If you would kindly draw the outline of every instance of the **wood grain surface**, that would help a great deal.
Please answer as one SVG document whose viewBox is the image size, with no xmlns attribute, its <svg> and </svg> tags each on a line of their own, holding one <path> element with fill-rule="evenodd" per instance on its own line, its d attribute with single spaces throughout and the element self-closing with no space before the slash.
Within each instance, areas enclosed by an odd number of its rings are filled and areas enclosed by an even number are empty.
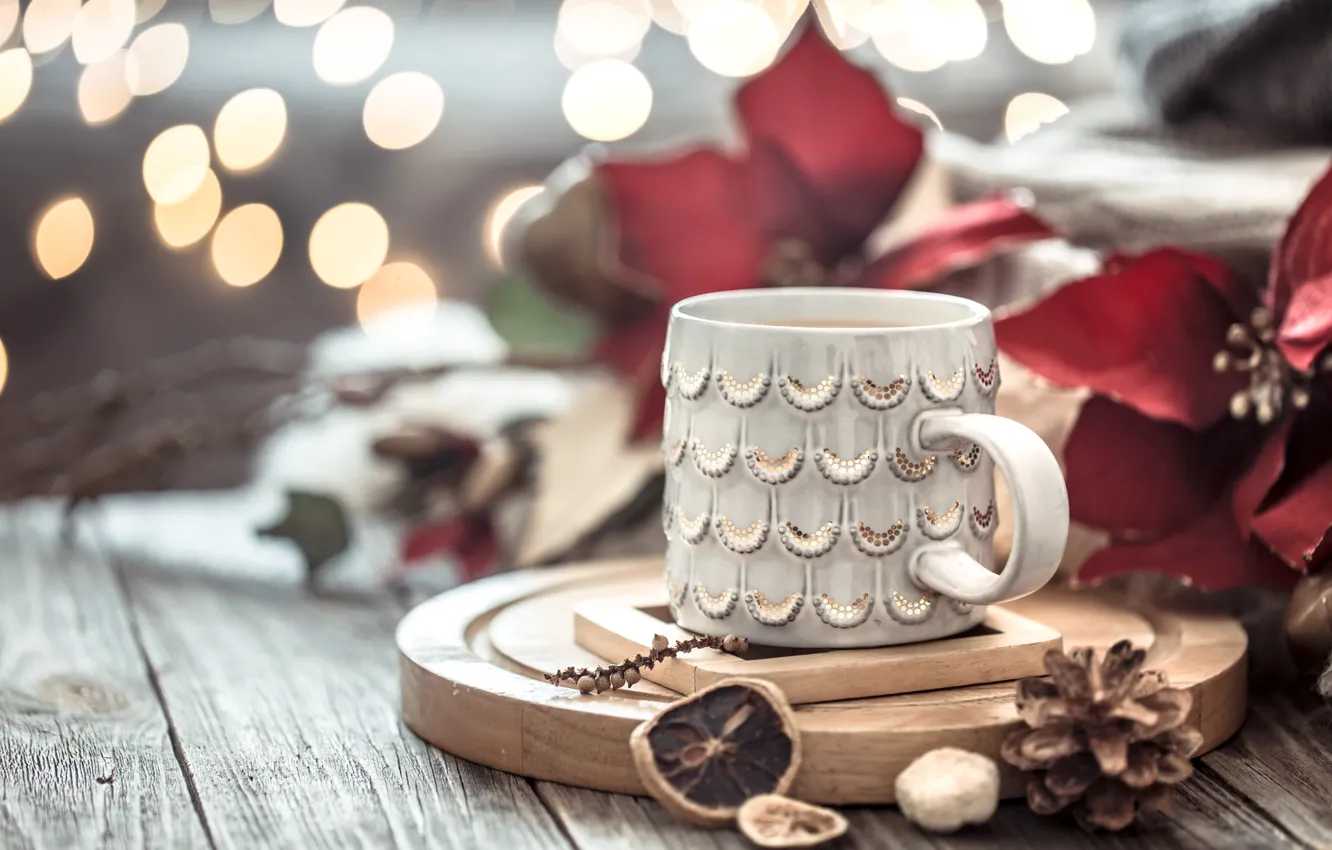
<svg viewBox="0 0 1332 850">
<path fill-rule="evenodd" d="M 734 831 L 700 831 L 669 816 L 652 800 L 529 780 L 443 754 L 406 731 L 399 719 L 393 627 L 403 610 L 391 596 L 340 599 L 181 579 L 59 548 L 45 529 L 29 529 L 11 515 L 0 528 L 0 848 L 337 848 L 370 847 L 523 848 L 741 849 L 750 845 Z M 1197 762 L 1198 774 L 1181 788 L 1172 812 L 1150 815 L 1122 836 L 1086 835 L 1065 819 L 1036 817 L 1019 801 L 1004 802 L 991 823 L 950 836 L 924 835 L 892 807 L 849 807 L 852 831 L 838 848 L 1263 848 L 1332 847 L 1332 710 L 1289 689 L 1252 693 L 1248 722 L 1237 736 Z M 599 700 L 613 719 L 630 700 Z M 587 771 L 599 770 L 595 751 L 585 757 Z"/>
</svg>

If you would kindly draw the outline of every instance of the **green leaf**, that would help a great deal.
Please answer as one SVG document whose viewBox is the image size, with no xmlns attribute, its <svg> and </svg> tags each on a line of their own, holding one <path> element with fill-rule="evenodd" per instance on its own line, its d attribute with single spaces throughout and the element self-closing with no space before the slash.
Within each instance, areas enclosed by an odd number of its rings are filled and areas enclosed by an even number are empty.
<svg viewBox="0 0 1332 850">
<path fill-rule="evenodd" d="M 515 351 L 576 355 L 584 353 L 599 334 L 597 323 L 590 315 L 557 303 L 526 280 L 516 275 L 505 275 L 497 280 L 490 289 L 485 306 L 488 316 L 497 333 L 509 343 Z"/>
<path fill-rule="evenodd" d="M 345 511 L 340 503 L 325 495 L 302 491 L 286 491 L 286 513 L 275 523 L 256 532 L 261 536 L 288 540 L 296 545 L 306 564 L 308 582 L 326 564 L 349 548 L 351 541 L 351 530 Z"/>
</svg>

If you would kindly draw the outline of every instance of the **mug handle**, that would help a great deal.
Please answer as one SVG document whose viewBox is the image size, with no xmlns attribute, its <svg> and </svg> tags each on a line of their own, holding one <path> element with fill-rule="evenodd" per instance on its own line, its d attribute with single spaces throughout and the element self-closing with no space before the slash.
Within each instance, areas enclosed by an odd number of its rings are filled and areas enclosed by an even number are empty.
<svg viewBox="0 0 1332 850">
<path fill-rule="evenodd" d="M 1018 422 L 989 414 L 942 411 L 922 412 L 915 425 L 920 445 L 928 450 L 942 448 L 959 438 L 975 443 L 992 456 L 1012 495 L 1014 531 L 1010 557 L 1000 573 L 990 571 L 965 552 L 959 543 L 946 541 L 918 548 L 910 563 L 910 573 L 917 583 L 956 600 L 981 606 L 1014 600 L 1038 590 L 1053 577 L 1061 561 L 1068 536 L 1069 506 L 1065 481 L 1055 456 L 1037 434 Z"/>
</svg>

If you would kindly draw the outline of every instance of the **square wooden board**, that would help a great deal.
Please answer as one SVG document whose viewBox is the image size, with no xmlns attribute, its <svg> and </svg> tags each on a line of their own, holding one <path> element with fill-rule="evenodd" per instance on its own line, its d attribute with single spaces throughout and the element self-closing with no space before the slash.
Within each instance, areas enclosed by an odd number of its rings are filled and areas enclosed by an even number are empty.
<svg viewBox="0 0 1332 850">
<path fill-rule="evenodd" d="M 1060 632 L 999 606 L 991 606 L 981 626 L 955 637 L 919 643 L 868 649 L 805 650 L 754 647 L 742 657 L 706 649 L 665 660 L 643 674 L 645 679 L 685 695 L 730 677 L 748 677 L 766 680 L 778 686 L 793 704 L 811 703 L 918 692 L 1012 680 L 1045 674 L 1042 658 L 1048 649 L 1063 649 Z M 667 608 L 627 598 L 587 602 L 575 608 L 575 640 L 581 647 L 612 663 L 648 651 L 655 634 L 663 634 L 673 641 L 693 636 L 670 621 Z"/>
</svg>

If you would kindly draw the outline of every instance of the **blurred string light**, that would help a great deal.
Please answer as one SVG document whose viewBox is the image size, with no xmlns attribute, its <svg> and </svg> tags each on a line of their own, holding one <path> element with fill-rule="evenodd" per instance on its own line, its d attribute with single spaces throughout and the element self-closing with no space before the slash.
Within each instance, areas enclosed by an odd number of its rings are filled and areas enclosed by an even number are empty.
<svg viewBox="0 0 1332 850">
<path fill-rule="evenodd" d="M 651 25 L 651 12 L 646 0 L 563 0 L 558 15 L 557 32 L 575 51 L 592 56 L 617 56 L 629 51 L 635 51 Z"/>
<path fill-rule="evenodd" d="M 28 52 L 22 48 L 13 48 L 0 53 L 0 121 L 6 120 L 20 108 L 26 99 L 31 88 L 33 69 L 31 58 Z"/>
<path fill-rule="evenodd" d="M 168 0 L 136 0 L 135 6 L 136 6 L 135 20 L 136 24 L 141 24 L 146 22 L 155 16 L 165 5 Z"/>
<path fill-rule="evenodd" d="M 238 93 L 226 102 L 220 110 L 214 125 L 213 140 L 219 163 L 231 171 L 246 171 L 256 169 L 265 163 L 276 153 L 284 138 L 287 127 L 287 110 L 282 96 L 276 90 L 265 88 L 254 88 Z"/>
<path fill-rule="evenodd" d="M 81 0 L 32 0 L 23 18 L 22 30 L 25 47 L 33 54 L 44 53 L 60 47 L 70 36 L 81 8 Z"/>
<path fill-rule="evenodd" d="M 161 92 L 174 83 L 184 71 L 189 55 L 189 35 L 184 25 L 177 23 L 167 23 L 153 26 L 141 32 L 130 45 L 125 62 L 125 78 L 131 93 L 137 96 L 147 96 Z"/>
<path fill-rule="evenodd" d="M 618 60 L 598 60 L 573 71 L 563 90 L 562 107 L 565 118 L 575 131 L 586 138 L 597 141 L 615 141 L 629 136 L 642 127 L 650 114 L 653 98 L 651 85 L 641 71 L 629 64 Z"/>
<path fill-rule="evenodd" d="M 316 274 L 329 286 L 345 289 L 352 288 L 366 281 L 382 266 L 387 254 L 390 240 L 388 227 L 382 216 L 372 207 L 363 203 L 350 202 L 338 205 L 325 212 L 314 225 L 309 242 L 309 259 Z"/>
<path fill-rule="evenodd" d="M 339 11 L 345 5 L 345 0 L 273 0 L 274 15 L 280 23 L 294 27 L 310 27 L 321 23 Z"/>
<path fill-rule="evenodd" d="M 1035 61 L 1047 64 L 1063 64 L 1089 52 L 1094 45 L 1096 33 L 1095 15 L 1088 0 L 1002 0 L 1004 25 L 1009 38 L 1020 51 Z"/>
<path fill-rule="evenodd" d="M 51 279 L 63 278 L 77 271 L 87 260 L 94 242 L 94 223 L 90 209 L 82 198 L 75 196 L 56 201 L 40 214 L 36 222 L 32 244 L 34 258 L 39 268 Z"/>
<path fill-rule="evenodd" d="M 418 72 L 402 72 L 385 77 L 374 86 L 366 98 L 363 110 L 363 125 L 368 138 L 375 144 L 389 150 L 405 149 L 424 141 L 436 128 L 442 117 L 445 101 L 443 90 L 433 78 Z"/>
<path fill-rule="evenodd" d="M 19 20 L 20 10 L 19 0 L 0 0 L 0 44 L 6 42 L 12 34 Z"/>
<path fill-rule="evenodd" d="M 687 39 L 689 48 L 700 64 L 717 74 L 729 77 L 746 77 L 762 71 L 775 59 L 782 42 L 782 36 L 776 23 L 762 7 L 740 0 L 717 0 L 691 16 Z"/>
<path fill-rule="evenodd" d="M 171 204 L 182 202 L 197 191 L 206 178 L 209 169 L 210 155 L 207 137 L 198 125 L 177 125 L 161 132 L 148 146 L 143 159 L 143 180 L 148 193 L 156 203 Z"/>
<path fill-rule="evenodd" d="M 133 98 L 127 80 L 126 67 L 127 51 L 119 50 L 107 59 L 86 66 L 80 76 L 77 88 L 77 103 L 84 121 L 90 126 L 98 126 L 111 122 L 127 109 Z"/>
<path fill-rule="evenodd" d="M 348 85 L 362 81 L 378 70 L 388 58 L 394 39 L 394 28 L 391 18 L 382 10 L 366 5 L 342 10 L 322 24 L 315 37 L 313 48 L 313 61 L 315 72 L 324 82 L 335 85 Z"/>
<path fill-rule="evenodd" d="M 545 190 L 541 185 L 529 185 L 514 189 L 502 196 L 492 207 L 487 216 L 485 236 L 485 248 L 495 266 L 503 268 L 502 245 L 504 233 L 512 219 L 522 205 Z"/>
<path fill-rule="evenodd" d="M 237 207 L 226 214 L 214 229 L 211 247 L 211 258 L 215 269 L 224 282 L 235 287 L 248 287 L 265 278 L 277 264 L 283 245 L 283 233 L 279 217 L 271 208 L 263 204 L 254 203 Z"/>
<path fill-rule="evenodd" d="M 626 50 L 619 53 L 595 55 L 582 52 L 567 41 L 558 29 L 553 40 L 554 51 L 558 60 L 563 66 L 572 71 L 592 62 L 602 59 L 611 58 L 626 62 L 632 62 L 640 52 L 641 42 L 636 43 Z"/>
<path fill-rule="evenodd" d="M 210 16 L 215 23 L 231 25 L 244 23 L 261 15 L 269 6 L 271 0 L 209 0 L 208 4 Z"/>
<path fill-rule="evenodd" d="M 653 22 L 666 31 L 679 35 L 687 34 L 688 20 L 681 12 L 674 0 L 649 0 L 649 9 Z"/>
<path fill-rule="evenodd" d="M 2 339 L 0 341 L 0 393 L 2 393 L 7 382 L 9 371 L 9 360 L 7 351 Z"/>
<path fill-rule="evenodd" d="M 840 50 L 850 50 L 864 43 L 869 39 L 869 35 L 852 25 L 848 19 L 842 6 L 841 0 L 814 0 L 813 5 L 816 17 L 821 29 L 830 42 Z"/>
<path fill-rule="evenodd" d="M 1069 113 L 1069 109 L 1063 102 L 1048 94 L 1037 92 L 1026 92 L 1018 95 L 1011 100 L 1006 109 L 1004 122 L 1006 135 L 1011 143 L 1035 132 L 1045 125 L 1050 124 Z"/>
<path fill-rule="evenodd" d="M 163 242 L 169 247 L 177 249 L 195 244 L 207 236 L 221 212 L 222 196 L 220 183 L 215 172 L 209 168 L 204 181 L 194 194 L 177 204 L 156 204 L 154 208 L 154 224 Z"/>
<path fill-rule="evenodd" d="M 929 107 L 920 101 L 903 97 L 899 97 L 896 101 L 899 106 L 910 111 L 923 115 L 927 118 L 940 130 L 944 129 L 943 125 L 936 113 Z"/>
<path fill-rule="evenodd" d="M 393 336 L 430 330 L 438 307 L 438 297 L 435 284 L 429 275 L 417 265 L 410 262 L 400 261 L 384 265 L 361 286 L 357 294 L 356 307 L 357 319 L 369 334 Z"/>
<path fill-rule="evenodd" d="M 88 0 L 77 15 L 72 29 L 71 42 L 75 57 L 80 63 L 91 64 L 108 59 L 125 45 L 134 29 L 136 12 L 134 0 Z"/>
</svg>

